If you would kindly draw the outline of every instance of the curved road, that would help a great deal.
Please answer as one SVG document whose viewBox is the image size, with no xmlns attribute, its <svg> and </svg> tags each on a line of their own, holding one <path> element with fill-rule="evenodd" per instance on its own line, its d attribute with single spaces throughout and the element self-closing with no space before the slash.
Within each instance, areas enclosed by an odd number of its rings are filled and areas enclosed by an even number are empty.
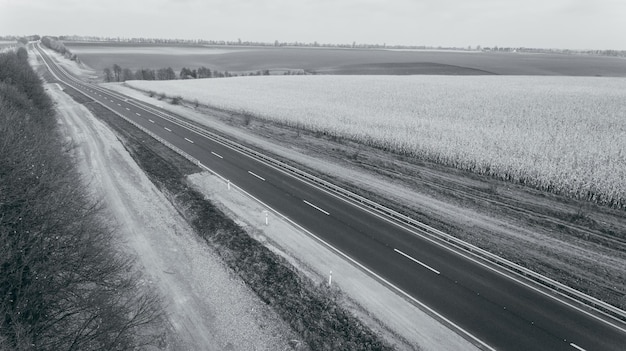
<svg viewBox="0 0 626 351">
<path fill-rule="evenodd" d="M 455 249 L 412 228 L 373 212 L 236 150 L 205 135 L 191 130 L 183 123 L 175 122 L 183 118 L 136 101 L 130 98 L 78 80 L 59 67 L 35 44 L 58 83 L 74 88 L 89 98 L 132 121 L 185 152 L 222 177 L 228 180 L 332 247 L 337 249 L 363 269 L 385 282 L 389 287 L 422 307 L 478 346 L 484 349 L 513 350 L 623 350 L 626 344 L 626 327 L 624 323 L 580 308 L 554 293 L 538 287 L 520 277 L 512 277 L 493 265 Z"/>
</svg>

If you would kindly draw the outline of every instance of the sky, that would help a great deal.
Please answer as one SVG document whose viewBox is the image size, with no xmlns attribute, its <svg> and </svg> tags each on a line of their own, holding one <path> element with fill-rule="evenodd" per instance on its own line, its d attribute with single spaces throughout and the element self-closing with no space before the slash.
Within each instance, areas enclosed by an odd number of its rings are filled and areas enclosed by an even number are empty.
<svg viewBox="0 0 626 351">
<path fill-rule="evenodd" d="M 133 37 L 199 39 L 233 41 L 237 40 L 267 42 L 311 42 L 343 44 L 362 43 L 396 45 L 418 45 L 452 47 L 483 46 L 582 49 L 605 49 L 626 50 L 626 0 L 0 0 L 0 35 L 76 35 L 129 38 Z"/>
</svg>

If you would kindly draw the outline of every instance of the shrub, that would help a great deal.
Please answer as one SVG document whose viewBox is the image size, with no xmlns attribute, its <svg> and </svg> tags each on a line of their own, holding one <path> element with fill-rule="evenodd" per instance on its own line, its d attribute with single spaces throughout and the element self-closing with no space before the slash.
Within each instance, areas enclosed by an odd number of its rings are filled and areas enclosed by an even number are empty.
<svg viewBox="0 0 626 351">
<path fill-rule="evenodd" d="M 140 290 L 135 284 L 135 279 L 128 274 L 132 262 L 112 248 L 112 232 L 103 219 L 99 205 L 90 199 L 88 191 L 79 185 L 81 180 L 66 152 L 72 145 L 64 144 L 56 131 L 55 114 L 39 80 L 26 61 L 18 59 L 16 53 L 0 54 L 0 244 L 0 349 L 31 350 L 105 349 L 128 350 L 152 341 L 153 336 L 138 334 L 143 325 L 153 322 L 158 316 L 158 298 L 151 293 Z"/>
<path fill-rule="evenodd" d="M 182 103 L 182 99 L 183 100 L 181 96 L 174 96 L 176 97 L 172 97 L 171 102 L 172 105 L 178 105 Z"/>
</svg>

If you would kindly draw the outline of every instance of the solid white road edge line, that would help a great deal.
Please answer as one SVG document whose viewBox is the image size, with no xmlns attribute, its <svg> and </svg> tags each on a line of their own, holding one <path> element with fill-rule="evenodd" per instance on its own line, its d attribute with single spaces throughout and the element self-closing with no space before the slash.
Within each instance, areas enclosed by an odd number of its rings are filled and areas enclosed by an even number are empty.
<svg viewBox="0 0 626 351">
<path fill-rule="evenodd" d="M 315 205 L 311 203 L 306 200 L 303 200 L 303 202 L 310 206 L 327 215 L 329 215 L 329 212 L 326 211 Z"/>
<path fill-rule="evenodd" d="M 232 187 L 244 194 L 268 209 L 295 227 L 321 243 L 330 250 L 334 252 L 365 272 L 411 301 L 437 318 L 451 326 L 479 344 L 485 349 L 492 351 L 497 351 L 483 341 L 470 333 L 412 296 L 393 284 L 341 251 L 281 213 L 241 188 L 230 182 Z M 198 161 L 198 165 L 220 178 L 225 182 L 229 182 L 224 177 Z"/>
<path fill-rule="evenodd" d="M 222 159 L 224 158 L 220 155 L 214 152 L 212 152 L 210 153 L 217 157 L 221 159 Z"/>
<path fill-rule="evenodd" d="M 529 284 L 519 279 L 519 274 L 505 267 L 501 267 L 510 274 L 506 274 L 480 261 L 475 257 L 470 257 L 464 250 L 453 243 L 446 242 L 456 249 L 453 249 L 425 235 L 418 233 L 415 228 L 411 228 L 404 226 L 401 222 L 397 222 L 379 214 L 366 207 L 337 195 L 317 185 L 274 166 L 271 164 L 244 154 L 245 155 L 258 161 L 285 174 L 308 184 L 347 203 L 351 204 L 386 221 L 406 230 L 415 235 L 423 238 L 456 254 L 458 254 L 496 273 L 513 280 L 547 297 L 551 298 L 572 308 L 584 314 L 623 332 L 626 332 L 626 329 L 599 317 L 569 302 L 564 299 L 555 297 L 555 296 Z M 180 126 L 200 136 L 221 144 L 234 150 L 239 151 L 227 145 L 212 139 L 203 134 L 199 133 L 195 130 L 186 127 L 177 123 Z M 568 296 L 556 290 L 548 288 L 548 290 L 555 293 L 564 298 L 568 298 Z M 617 321 L 616 318 L 594 308 L 595 311 L 600 313 L 605 316 Z"/>
<path fill-rule="evenodd" d="M 259 179 L 263 181 L 264 181 L 266 180 L 262 177 L 250 171 L 248 171 L 248 173 Z"/>
<path fill-rule="evenodd" d="M 183 138 L 190 143 L 195 143 L 193 141 L 187 138 Z"/>
<path fill-rule="evenodd" d="M 560 302 L 584 314 L 621 331 L 626 332 L 626 329 L 619 326 L 597 316 L 561 298 L 557 298 L 551 294 L 529 284 L 514 277 L 520 275 L 504 267 L 510 274 L 505 274 L 468 255 L 454 244 L 448 243 L 457 249 L 454 250 L 425 235 L 419 233 L 413 228 L 410 229 L 365 207 L 360 206 L 358 203 L 350 201 L 310 182 L 304 180 L 263 161 L 253 158 L 283 173 L 300 180 L 339 199 L 356 206 L 367 212 L 375 215 L 382 219 L 387 221 L 414 234 L 464 257 L 480 265 L 517 282 L 548 297 Z M 494 350 L 480 340 L 454 324 L 435 312 L 398 288 L 387 282 L 381 277 L 383 281 L 393 287 L 406 296 L 420 305 L 423 306 L 444 320 L 465 333 L 470 337 L 490 349 Z M 616 321 L 615 317 L 609 315 L 599 310 L 594 308 L 595 311 L 600 313 Z M 59 79 L 44 59 L 43 62 L 48 68 L 52 75 Z M 179 124 L 182 127 L 202 137 L 206 136 Z M 569 297 L 563 293 L 549 288 L 550 291 L 554 292 L 563 297 Z M 221 178 L 223 177 L 209 169 L 205 165 L 200 165 Z M 256 200 L 260 201 L 248 194 L 243 189 L 239 189 Z M 294 222 L 290 221 L 293 224 L 303 229 L 303 228 Z M 129 102 L 128 98 L 124 98 L 124 101 Z M 149 112 L 145 107 L 139 107 Z M 64 71 L 59 66 L 60 71 Z M 221 144 L 223 143 L 216 141 Z"/>
<path fill-rule="evenodd" d="M 224 181 L 228 183 L 247 196 L 251 198 L 267 208 L 288 222 L 292 225 L 310 236 L 324 245 L 328 248 L 369 274 L 378 280 L 413 302 L 414 303 L 454 328 L 485 348 L 492 351 L 497 351 L 481 340 L 423 303 L 393 284 L 341 251 L 328 243 L 289 218 L 274 209 L 249 193 L 230 182 L 218 173 L 207 167 L 199 161 L 196 163 L 201 167 L 212 173 Z M 44 62 L 52 74 L 58 79 L 59 79 L 56 75 L 44 60 Z"/>
<path fill-rule="evenodd" d="M 510 274 L 505 274 L 497 269 L 488 265 L 487 261 L 483 262 L 477 257 L 472 256 L 466 251 L 455 244 L 450 242 L 446 242 L 451 248 L 439 241 L 440 239 L 435 239 L 425 234 L 420 233 L 417 228 L 407 227 L 404 223 L 390 219 L 370 209 L 327 190 L 313 183 L 282 170 L 266 162 L 261 162 L 287 175 L 300 180 L 311 186 L 347 203 L 359 208 L 413 234 L 449 251 L 468 259 L 500 275 L 512 280 L 533 290 L 545 296 L 561 303 L 603 323 L 621 331 L 626 333 L 626 329 L 577 306 L 565 299 L 559 298 L 551 294 L 520 279 L 521 275 L 505 267 L 499 267 Z M 594 308 L 595 311 L 607 317 L 619 322 L 619 320 L 614 317 Z M 551 292 L 555 293 L 564 298 L 570 298 L 557 290 L 546 288 Z"/>
<path fill-rule="evenodd" d="M 354 264 L 378 279 L 423 308 L 447 323 L 461 331 L 470 338 L 490 350 L 495 350 L 476 337 L 455 324 L 446 318 L 422 303 L 372 271 L 368 269 L 342 252 L 332 246 L 299 225 L 265 204 L 244 190 L 237 187 L 240 191 L 271 210 L 282 217 L 296 227 L 302 230 L 334 251 Z M 604 320 L 596 316 L 577 307 L 558 299 L 561 302 L 571 307 L 599 320 L 620 330 L 625 331 L 626 330 Z M 334 196 L 354 205 L 354 203 L 334 194 L 311 183 L 305 182 Z M 366 208 L 358 206 L 364 210 L 406 229 L 408 228 L 401 226 L 386 218 L 377 214 Z M 201 166 L 224 180 L 224 178 L 199 162 L 197 163 Z M 536 288 L 529 286 L 529 287 L 542 293 L 547 296 L 552 297 L 552 296 Z M 44 59 L 44 63 L 49 69 L 54 76 L 58 78 L 49 66 Z M 496 270 L 481 263 L 476 262 L 496 272 Z M 474 261 L 475 260 L 463 254 L 461 255 Z M 435 242 L 432 239 L 426 238 L 427 240 Z M 512 280 L 520 282 L 516 278 Z M 277 168 L 271 165 L 268 165 L 273 168 Z M 408 230 L 416 234 L 413 230 Z M 574 343 L 572 347 L 577 347 Z M 523 285 L 529 285 L 522 282 Z M 202 135 L 196 132 L 197 135 Z M 291 174 L 284 172 L 286 174 L 291 175 Z M 188 141 L 193 142 L 187 139 Z"/>
<path fill-rule="evenodd" d="M 440 272 L 437 270 L 412 257 L 409 255 L 397 249 L 394 249 L 395 252 L 403 256 L 428 269 L 438 275 L 440 275 Z"/>
<path fill-rule="evenodd" d="M 586 351 L 586 350 L 573 343 L 570 343 L 570 347 L 571 346 L 576 349 L 580 351 Z"/>
<path fill-rule="evenodd" d="M 244 190 L 229 182 L 234 187 L 241 192 L 254 200 L 288 222 L 289 223 L 324 245 L 329 249 L 350 262 L 354 265 L 367 273 L 405 297 L 414 303 L 462 333 L 487 349 L 493 351 L 497 351 L 481 340 L 423 303 L 393 284 L 341 251 L 287 217 Z M 217 176 L 225 182 L 228 182 L 224 177 L 206 166 L 197 160 L 198 165 Z M 44 62 L 54 76 L 56 76 L 45 60 Z"/>
</svg>

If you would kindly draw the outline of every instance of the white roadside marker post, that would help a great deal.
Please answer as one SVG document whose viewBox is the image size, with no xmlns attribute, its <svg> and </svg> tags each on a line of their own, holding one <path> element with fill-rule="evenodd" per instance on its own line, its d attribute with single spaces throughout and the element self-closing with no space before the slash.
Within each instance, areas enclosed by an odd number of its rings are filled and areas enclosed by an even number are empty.
<svg viewBox="0 0 626 351">
<path fill-rule="evenodd" d="M 328 285 L 330 288 L 332 281 L 332 270 L 331 270 L 329 276 Z"/>
<path fill-rule="evenodd" d="M 231 189 L 230 180 L 227 180 L 227 185 L 229 191 Z"/>
<path fill-rule="evenodd" d="M 262 211 L 265 213 L 265 225 L 268 225 L 268 211 L 266 210 Z"/>
</svg>

